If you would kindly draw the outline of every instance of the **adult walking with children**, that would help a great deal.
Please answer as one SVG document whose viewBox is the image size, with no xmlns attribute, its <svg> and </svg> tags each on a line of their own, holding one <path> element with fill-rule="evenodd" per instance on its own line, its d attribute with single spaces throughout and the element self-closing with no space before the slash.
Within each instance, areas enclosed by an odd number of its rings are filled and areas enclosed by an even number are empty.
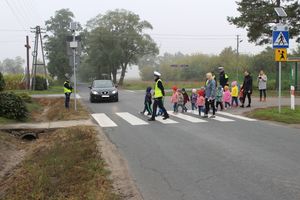
<svg viewBox="0 0 300 200">
<path fill-rule="evenodd" d="M 207 79 L 205 89 L 205 113 L 204 118 L 208 118 L 208 113 L 210 109 L 211 107 L 213 111 L 213 115 L 209 118 L 215 118 L 215 106 L 216 88 L 216 82 L 213 77 L 212 73 L 210 72 L 211 73 L 207 73 L 206 76 Z"/>
<path fill-rule="evenodd" d="M 247 107 L 251 107 L 251 98 L 253 86 L 253 82 L 251 74 L 246 70 L 244 73 L 245 77 L 244 75 L 244 80 L 243 85 L 241 89 L 243 92 L 242 104 L 241 107 L 244 108 L 245 100 L 246 102 L 246 96 L 248 100 L 248 104 Z"/>
<path fill-rule="evenodd" d="M 164 87 L 161 78 L 160 80 L 161 75 L 159 72 L 155 71 L 154 74 L 155 81 L 154 94 L 154 99 L 153 108 L 152 117 L 148 120 L 151 121 L 155 121 L 155 119 L 157 111 L 157 107 L 158 107 L 162 110 L 163 114 L 163 120 L 165 120 L 169 118 L 169 116 L 163 104 L 163 98 L 165 95 Z"/>
</svg>

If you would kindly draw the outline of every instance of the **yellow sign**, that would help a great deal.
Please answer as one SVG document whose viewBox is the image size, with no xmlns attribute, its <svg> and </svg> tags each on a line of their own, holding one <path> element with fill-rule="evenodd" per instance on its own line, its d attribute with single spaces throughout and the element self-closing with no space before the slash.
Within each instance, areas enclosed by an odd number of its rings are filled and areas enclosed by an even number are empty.
<svg viewBox="0 0 300 200">
<path fill-rule="evenodd" d="M 275 61 L 282 62 L 288 61 L 287 60 L 287 49 L 286 49 L 280 48 L 282 49 L 275 49 Z"/>
</svg>

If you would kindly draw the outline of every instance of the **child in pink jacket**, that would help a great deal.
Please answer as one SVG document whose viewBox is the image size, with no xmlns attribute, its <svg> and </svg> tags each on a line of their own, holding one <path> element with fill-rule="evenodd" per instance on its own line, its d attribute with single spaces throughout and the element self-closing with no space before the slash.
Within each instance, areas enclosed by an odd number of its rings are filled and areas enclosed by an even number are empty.
<svg viewBox="0 0 300 200">
<path fill-rule="evenodd" d="M 175 86 L 172 87 L 173 93 L 171 97 L 171 102 L 173 105 L 173 110 L 175 113 L 177 108 L 178 98 L 177 87 Z"/>
<path fill-rule="evenodd" d="M 205 99 L 204 95 L 205 97 L 205 91 L 202 89 L 198 91 L 197 101 L 196 105 L 197 103 L 199 114 L 199 116 L 201 116 L 201 112 L 204 112 Z"/>
<path fill-rule="evenodd" d="M 230 108 L 231 106 L 230 101 L 231 103 L 231 93 L 228 86 L 225 86 L 224 88 L 223 99 L 225 104 L 225 108 L 228 108 L 226 107 Z"/>
</svg>

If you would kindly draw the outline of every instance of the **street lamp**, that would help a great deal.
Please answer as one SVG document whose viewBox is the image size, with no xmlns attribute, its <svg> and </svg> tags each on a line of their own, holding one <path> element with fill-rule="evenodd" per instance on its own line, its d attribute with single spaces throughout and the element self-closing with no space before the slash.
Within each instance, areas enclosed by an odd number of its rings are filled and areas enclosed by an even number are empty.
<svg viewBox="0 0 300 200">
<path fill-rule="evenodd" d="M 276 7 L 274 9 L 277 15 L 280 19 L 278 24 L 274 27 L 274 30 L 282 29 L 283 26 L 283 29 L 288 30 L 288 26 L 284 27 L 284 22 L 282 18 L 288 17 L 287 16 L 287 14 L 282 7 Z M 280 114 L 281 112 L 281 78 L 281 72 L 282 68 L 281 66 L 281 62 L 279 62 L 278 65 L 278 78 L 279 82 L 278 87 L 278 108 Z"/>
<path fill-rule="evenodd" d="M 78 25 L 78 23 L 76 22 L 71 22 L 70 24 L 70 28 L 72 32 L 73 40 L 74 41 L 70 42 L 70 47 L 73 51 L 73 63 L 74 79 L 74 101 L 75 111 L 77 111 L 77 96 L 76 92 L 77 88 L 76 69 L 76 50 L 78 47 L 78 42 L 76 40 L 76 32 Z"/>
</svg>

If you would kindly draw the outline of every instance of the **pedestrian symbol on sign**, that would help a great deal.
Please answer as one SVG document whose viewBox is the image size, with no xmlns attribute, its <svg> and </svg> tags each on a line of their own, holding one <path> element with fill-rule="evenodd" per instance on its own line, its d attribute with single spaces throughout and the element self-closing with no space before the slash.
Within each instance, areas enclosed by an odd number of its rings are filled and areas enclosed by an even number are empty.
<svg viewBox="0 0 300 200">
<path fill-rule="evenodd" d="M 282 62 L 287 61 L 287 50 L 285 49 L 275 49 L 275 61 Z"/>
<path fill-rule="evenodd" d="M 287 37 L 289 36 L 285 35 L 288 33 L 284 32 L 280 31 L 281 32 L 276 32 L 276 34 L 274 36 L 273 46 L 278 47 L 280 47 L 285 48 L 289 46 L 288 38 Z"/>
</svg>

